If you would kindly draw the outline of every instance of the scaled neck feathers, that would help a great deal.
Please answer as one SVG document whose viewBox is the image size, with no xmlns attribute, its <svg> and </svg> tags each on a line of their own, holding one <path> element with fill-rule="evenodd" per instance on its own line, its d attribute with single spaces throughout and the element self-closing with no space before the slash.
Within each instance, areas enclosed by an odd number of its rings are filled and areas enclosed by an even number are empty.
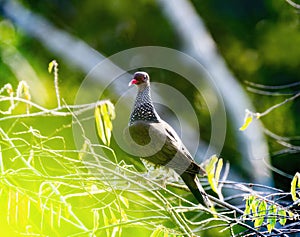
<svg viewBox="0 0 300 237">
<path fill-rule="evenodd" d="M 134 122 L 139 121 L 143 121 L 154 122 L 156 123 L 160 121 L 160 118 L 155 109 L 151 98 L 150 92 L 150 88 L 149 84 L 144 86 L 138 87 L 138 93 L 135 102 L 133 110 L 130 117 L 130 121 L 129 123 L 131 126 Z"/>
</svg>

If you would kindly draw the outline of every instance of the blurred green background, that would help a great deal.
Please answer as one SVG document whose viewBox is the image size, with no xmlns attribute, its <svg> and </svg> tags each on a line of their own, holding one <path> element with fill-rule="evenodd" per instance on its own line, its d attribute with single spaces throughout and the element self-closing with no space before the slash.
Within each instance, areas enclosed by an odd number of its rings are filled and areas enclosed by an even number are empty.
<svg viewBox="0 0 300 237">
<path fill-rule="evenodd" d="M 271 86 L 279 86 L 299 82 L 300 72 L 300 16 L 298 11 L 283 0 L 271 1 L 226 1 L 214 0 L 210 1 L 194 0 L 192 2 L 199 15 L 201 16 L 215 41 L 219 51 L 226 61 L 227 65 L 246 90 L 249 82 Z M 105 56 L 109 56 L 132 47 L 153 45 L 174 48 L 180 50 L 182 46 L 177 34 L 164 16 L 159 6 L 154 0 L 123 1 L 119 0 L 82 1 L 78 0 L 45 0 L 41 1 L 31 0 L 19 2 L 31 11 L 41 15 L 57 27 L 82 40 Z M 59 80 L 61 95 L 67 103 L 72 104 L 78 89 L 86 74 L 44 47 L 40 42 L 26 34 L 7 19 L 0 16 L 0 65 L 1 87 L 8 83 L 12 84 L 15 89 L 20 78 L 16 73 L 23 61 L 29 63 L 34 71 L 38 79 L 48 89 L 41 95 L 38 86 L 33 88 L 30 93 L 39 96 L 34 97 L 33 101 L 48 108 L 56 107 L 55 91 L 53 85 L 53 76 L 47 72 L 48 63 L 55 58 L 59 63 Z M 290 137 L 289 142 L 294 145 L 299 145 L 299 135 L 300 103 L 298 99 L 275 110 L 270 114 L 262 119 L 264 126 L 273 133 L 283 137 Z M 285 148 L 274 139 L 267 136 L 272 165 L 292 176 L 300 168 L 299 152 L 289 149 L 284 152 Z M 265 95 L 251 91 L 247 92 L 257 111 L 261 112 L 291 96 L 299 91 L 300 85 L 282 89 L 261 89 L 275 94 Z M 203 117 L 200 124 L 202 139 L 209 141 L 209 119 L 206 111 L 197 99 L 197 93 L 185 81 L 178 77 L 171 75 L 176 88 L 180 90 L 194 105 L 199 117 Z M 69 118 L 61 118 L 54 120 L 40 119 L 29 119 L 23 122 L 38 129 L 46 136 L 50 136 L 55 129 L 70 123 Z M 230 131 L 231 126 L 237 127 L 242 124 L 228 124 L 229 128 L 225 146 L 221 156 L 229 160 L 232 166 L 239 166 L 239 155 L 236 150 L 236 145 Z M 290 180 L 274 172 L 275 186 L 288 192 Z M 156 82 L 167 83 L 169 74 L 153 70 Z M 64 134 L 69 147 L 73 147 L 70 131 L 69 136 Z M 1 122 L 1 126 L 5 131 L 9 130 L 10 123 Z M 61 147 L 60 142 L 56 142 L 53 147 Z M 114 96 L 108 93 L 107 97 L 113 100 Z M 24 108 L 18 108 L 20 112 L 24 112 Z M 26 153 L 31 149 L 26 148 Z"/>
</svg>

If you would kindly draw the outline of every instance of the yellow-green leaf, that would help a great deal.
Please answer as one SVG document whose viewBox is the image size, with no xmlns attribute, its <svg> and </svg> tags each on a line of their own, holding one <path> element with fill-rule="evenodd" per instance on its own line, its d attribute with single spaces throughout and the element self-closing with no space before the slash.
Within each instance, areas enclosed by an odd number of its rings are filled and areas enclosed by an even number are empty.
<svg viewBox="0 0 300 237">
<path fill-rule="evenodd" d="M 253 196 L 253 194 L 250 198 L 250 208 L 252 212 L 253 215 L 256 216 L 257 216 L 257 210 L 259 201 L 257 199 L 256 201 L 256 196 Z"/>
<path fill-rule="evenodd" d="M 114 212 L 112 209 L 113 208 L 109 208 L 110 213 L 111 217 L 110 222 L 112 224 L 117 224 L 119 222 L 117 218 L 116 217 L 115 213 Z"/>
<path fill-rule="evenodd" d="M 265 200 L 263 200 L 259 203 L 258 210 L 258 214 L 261 216 L 265 216 L 267 212 L 267 204 Z"/>
<path fill-rule="evenodd" d="M 158 227 L 151 233 L 150 237 L 159 237 L 159 236 L 162 231 L 162 229 L 160 225 L 159 227 Z"/>
<path fill-rule="evenodd" d="M 101 113 L 99 106 L 96 106 L 95 111 L 95 118 L 97 131 L 98 135 L 104 144 L 107 144 L 107 142 L 104 130 L 102 118 Z"/>
<path fill-rule="evenodd" d="M 221 157 L 218 161 L 215 173 L 215 180 L 217 184 L 218 184 L 220 176 L 221 171 L 223 166 L 223 160 Z"/>
<path fill-rule="evenodd" d="M 253 120 L 253 116 L 251 112 L 247 110 L 246 111 L 245 117 L 244 120 L 244 124 L 238 129 L 241 131 L 242 131 L 246 130 L 252 121 Z"/>
<path fill-rule="evenodd" d="M 215 165 L 218 160 L 218 157 L 215 155 L 214 155 L 210 158 L 209 162 L 205 168 L 205 169 L 207 173 L 207 175 L 208 181 L 213 191 L 217 193 L 217 188 L 216 183 L 214 177 L 215 169 Z"/>
<path fill-rule="evenodd" d="M 129 220 L 128 219 L 126 212 L 122 209 L 120 209 L 121 220 L 125 222 Z"/>
<path fill-rule="evenodd" d="M 111 136 L 113 127 L 112 122 L 111 120 L 115 118 L 114 106 L 113 105 L 110 101 L 105 101 L 105 103 L 100 104 L 96 106 L 95 111 L 95 116 L 97 131 L 100 138 L 104 144 L 109 146 L 110 144 Z"/>
<path fill-rule="evenodd" d="M 263 223 L 266 213 L 267 209 L 267 205 L 265 201 L 264 200 L 259 203 L 258 208 L 257 217 L 255 219 L 254 223 L 254 227 L 260 227 Z"/>
<path fill-rule="evenodd" d="M 48 72 L 51 73 L 56 62 L 57 61 L 53 60 L 48 64 Z"/>
<path fill-rule="evenodd" d="M 93 226 L 94 232 L 99 226 L 99 222 L 100 218 L 98 210 L 94 209 L 93 212 Z"/>
<path fill-rule="evenodd" d="M 296 191 L 296 187 L 299 186 L 300 182 L 300 173 L 297 172 L 293 178 L 291 184 L 291 192 L 292 200 L 295 201 L 298 199 Z M 298 186 L 297 184 L 298 182 Z"/>
<path fill-rule="evenodd" d="M 109 225 L 109 220 L 103 208 L 102 211 L 102 215 L 105 228 L 106 227 L 110 226 Z M 108 228 L 106 228 L 106 235 L 109 236 L 110 236 L 110 229 Z"/>
<path fill-rule="evenodd" d="M 104 128 L 105 134 L 107 142 L 108 147 L 110 144 L 111 135 L 112 127 L 112 123 L 110 119 L 110 116 L 108 112 L 106 104 L 105 104 L 100 107 L 102 118 L 103 116 Z"/>
<path fill-rule="evenodd" d="M 259 216 L 258 216 L 254 218 L 254 227 L 257 228 L 261 226 L 263 222 L 264 218 L 265 217 Z"/>
<path fill-rule="evenodd" d="M 274 228 L 276 224 L 276 215 L 277 209 L 276 205 L 272 204 L 269 208 L 268 210 L 267 227 L 269 233 L 271 233 L 271 232 Z"/>
<path fill-rule="evenodd" d="M 109 101 L 106 103 L 108 108 L 108 112 L 110 116 L 111 120 L 114 120 L 116 116 L 115 111 L 114 105 Z"/>
<path fill-rule="evenodd" d="M 129 202 L 127 198 L 123 196 L 120 195 L 119 198 L 123 204 L 124 204 L 126 208 L 129 208 Z"/>
<path fill-rule="evenodd" d="M 289 219 L 289 220 L 293 220 L 294 218 L 294 213 L 292 211 L 288 211 Z"/>
<path fill-rule="evenodd" d="M 286 221 L 286 211 L 283 209 L 279 209 L 277 214 L 278 214 L 279 218 L 279 222 L 283 227 L 285 225 Z"/>
<path fill-rule="evenodd" d="M 249 215 L 251 210 L 250 207 L 250 200 L 248 196 L 246 199 L 245 206 L 244 215 Z"/>
<path fill-rule="evenodd" d="M 208 175 L 209 174 L 214 174 L 215 165 L 218 160 L 218 157 L 215 155 L 213 155 L 210 159 L 208 164 L 206 165 L 205 169 Z"/>
</svg>

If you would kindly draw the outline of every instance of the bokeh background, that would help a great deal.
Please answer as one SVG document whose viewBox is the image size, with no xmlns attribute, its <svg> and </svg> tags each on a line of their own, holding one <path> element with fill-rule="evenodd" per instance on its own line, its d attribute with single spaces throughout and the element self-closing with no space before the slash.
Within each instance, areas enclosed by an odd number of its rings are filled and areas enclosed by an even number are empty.
<svg viewBox="0 0 300 237">
<path fill-rule="evenodd" d="M 208 1 L 190 1 L 197 15 L 203 21 L 228 69 L 242 87 L 254 106 L 255 112 L 262 112 L 299 92 L 300 60 L 300 36 L 299 11 L 283 0 L 271 1 L 222 1 L 216 0 Z M 162 8 L 160 1 L 148 0 L 124 1 L 117 0 L 113 1 L 105 0 L 94 1 L 58 0 L 29 1 L 17 1 L 29 11 L 42 17 L 63 32 L 85 43 L 105 57 L 133 47 L 153 45 L 185 50 L 179 33 L 174 27 Z M 61 94 L 66 103 L 73 104 L 79 87 L 86 76 L 86 71 L 47 46 L 33 34 L 10 17 L 4 6 L 8 1 L 0 1 L 1 10 L 0 23 L 0 67 L 1 87 L 10 82 L 15 89 L 20 80 L 35 81 L 30 88 L 33 101 L 48 108 L 56 107 L 56 101 L 52 75 L 48 73 L 48 63 L 55 58 L 59 63 L 59 84 Z M 299 135 L 300 103 L 297 99 L 276 109 L 261 119 L 269 151 L 270 163 L 274 170 L 270 171 L 274 186 L 288 191 L 290 187 L 290 179 L 299 169 Z M 184 94 L 194 107 L 200 122 L 201 139 L 208 143 L 210 136 L 210 120 L 208 110 L 194 87 L 179 76 L 163 70 L 147 68 L 154 81 L 170 84 Z M 228 161 L 237 176 L 245 181 L 252 181 L 247 172 L 252 172 L 240 162 L 244 154 L 237 148 L 239 143 L 235 134 L 244 121 L 237 124 L 228 119 L 226 139 L 221 156 Z M 62 126 L 68 119 L 61 118 L 54 123 L 52 119 L 33 120 L 27 121 L 48 136 L 58 127 Z M 123 154 L 115 142 L 111 144 L 119 159 L 130 163 L 133 159 Z M 116 98 L 113 91 L 107 90 L 105 97 L 114 103 Z M 0 122 L 3 129 L 9 129 L 11 122 Z M 72 134 L 69 132 L 68 145 L 72 146 Z M 291 146 L 286 146 L 277 141 L 284 141 Z M 161 111 L 167 116 L 169 111 Z M 276 169 L 283 171 L 279 174 Z M 20 108 L 18 112 L 25 110 Z M 4 204 L 3 209 L 7 208 Z"/>
</svg>

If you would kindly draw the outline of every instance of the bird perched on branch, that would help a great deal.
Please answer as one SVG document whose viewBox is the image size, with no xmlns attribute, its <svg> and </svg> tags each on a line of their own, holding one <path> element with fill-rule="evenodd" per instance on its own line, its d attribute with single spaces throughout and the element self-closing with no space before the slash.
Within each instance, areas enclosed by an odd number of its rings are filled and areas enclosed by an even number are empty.
<svg viewBox="0 0 300 237">
<path fill-rule="evenodd" d="M 203 204 L 209 207 L 211 206 L 210 202 L 204 190 L 201 185 L 197 175 L 203 175 L 206 173 L 204 169 L 193 160 L 193 158 L 177 134 L 171 126 L 160 118 L 155 109 L 150 94 L 150 80 L 149 75 L 145 72 L 136 72 L 128 85 L 136 85 L 138 89 L 138 92 L 130 118 L 128 130 L 130 135 L 125 139 L 131 139 L 131 147 L 137 157 L 138 156 L 156 165 L 166 166 L 175 170 L 181 177 L 199 203 Z"/>
</svg>

